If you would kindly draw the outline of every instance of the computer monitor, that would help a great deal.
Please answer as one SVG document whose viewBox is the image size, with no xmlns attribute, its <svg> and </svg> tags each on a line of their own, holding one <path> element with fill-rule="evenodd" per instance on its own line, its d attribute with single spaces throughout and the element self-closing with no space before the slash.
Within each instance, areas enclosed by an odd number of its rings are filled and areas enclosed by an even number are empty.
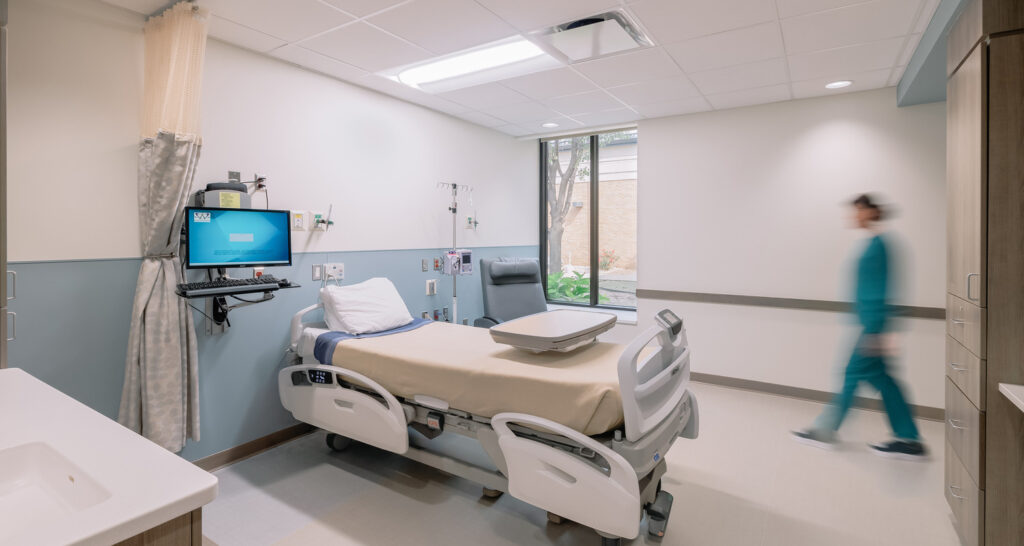
<svg viewBox="0 0 1024 546">
<path fill-rule="evenodd" d="M 279 266 L 291 265 L 290 211 L 281 210 L 237 209 L 186 207 L 185 212 L 186 246 L 186 266 L 191 269 L 209 268 Z"/>
</svg>

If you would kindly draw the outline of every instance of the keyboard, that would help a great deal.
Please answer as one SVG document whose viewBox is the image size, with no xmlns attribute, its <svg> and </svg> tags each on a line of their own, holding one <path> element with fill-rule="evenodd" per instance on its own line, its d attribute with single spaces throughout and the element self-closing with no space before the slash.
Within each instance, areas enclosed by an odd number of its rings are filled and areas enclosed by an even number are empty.
<svg viewBox="0 0 1024 546">
<path fill-rule="evenodd" d="M 177 293 L 181 296 L 188 298 L 196 297 L 272 291 L 280 289 L 280 281 L 271 275 L 265 274 L 259 277 L 240 279 L 222 279 L 210 281 L 183 283 L 177 285 Z"/>
</svg>

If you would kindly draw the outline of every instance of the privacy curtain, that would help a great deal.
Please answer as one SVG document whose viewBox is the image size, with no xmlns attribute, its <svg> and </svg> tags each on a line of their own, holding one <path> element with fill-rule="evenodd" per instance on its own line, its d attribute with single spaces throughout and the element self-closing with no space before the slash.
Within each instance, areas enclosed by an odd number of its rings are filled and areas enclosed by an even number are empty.
<svg viewBox="0 0 1024 546">
<path fill-rule="evenodd" d="M 190 194 L 201 145 L 199 130 L 199 98 L 207 29 L 207 14 L 189 2 L 181 2 L 145 23 L 144 105 L 142 120 L 142 139 L 139 145 L 138 183 L 140 232 L 144 255 L 137 282 L 131 320 L 125 379 L 119 413 L 119 422 L 173 452 L 181 451 L 188 437 L 199 441 L 198 370 L 197 340 L 192 315 L 185 301 L 174 293 L 176 284 L 182 282 L 181 263 L 178 255 L 184 207 Z"/>
</svg>

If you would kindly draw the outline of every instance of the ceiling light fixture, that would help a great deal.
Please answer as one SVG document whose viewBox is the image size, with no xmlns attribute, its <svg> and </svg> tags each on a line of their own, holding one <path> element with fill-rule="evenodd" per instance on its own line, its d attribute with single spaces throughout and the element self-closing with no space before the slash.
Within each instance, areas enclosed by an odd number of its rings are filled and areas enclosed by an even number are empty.
<svg viewBox="0 0 1024 546">
<path fill-rule="evenodd" d="M 559 63 L 533 43 L 520 36 L 512 38 L 496 42 L 409 67 L 400 68 L 389 77 L 408 86 L 430 92 L 439 92 L 468 85 L 478 85 L 482 79 L 493 81 L 553 67 Z M 489 74 L 500 70 L 501 74 Z"/>
<path fill-rule="evenodd" d="M 853 81 L 847 80 L 841 80 L 837 81 L 834 81 L 827 84 L 824 86 L 828 89 L 839 89 L 847 87 L 852 85 Z"/>
<path fill-rule="evenodd" d="M 542 129 L 543 128 L 555 128 L 559 126 L 559 124 L 557 123 L 551 122 L 548 122 L 541 124 Z"/>
</svg>

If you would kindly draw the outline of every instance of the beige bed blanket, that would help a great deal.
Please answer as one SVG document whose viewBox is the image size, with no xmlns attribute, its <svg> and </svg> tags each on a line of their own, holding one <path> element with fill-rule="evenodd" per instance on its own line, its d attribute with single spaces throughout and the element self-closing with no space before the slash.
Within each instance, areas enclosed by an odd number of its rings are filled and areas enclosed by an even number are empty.
<svg viewBox="0 0 1024 546">
<path fill-rule="evenodd" d="M 332 360 L 333 364 L 365 375 L 376 381 L 394 395 L 409 398 L 418 393 L 447 401 L 452 408 L 487 417 L 504 412 L 519 412 L 549 419 L 589 435 L 601 434 L 617 427 L 624 421 L 617 374 L 617 362 L 625 346 L 609 343 L 598 343 L 567 353 L 532 353 L 495 343 L 486 329 L 438 322 L 407 332 L 379 337 L 342 340 L 336 345 Z"/>
</svg>

